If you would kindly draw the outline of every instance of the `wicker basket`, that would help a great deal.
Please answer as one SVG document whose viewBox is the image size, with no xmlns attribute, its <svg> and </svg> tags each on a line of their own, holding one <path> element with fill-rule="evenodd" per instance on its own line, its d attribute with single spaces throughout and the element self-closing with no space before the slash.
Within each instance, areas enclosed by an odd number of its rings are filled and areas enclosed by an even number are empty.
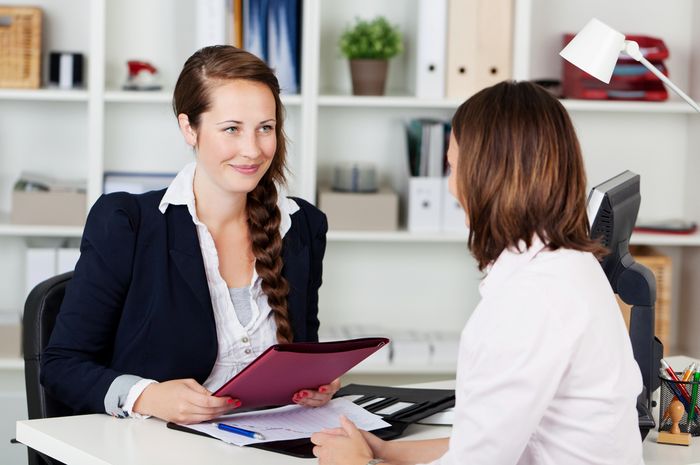
<svg viewBox="0 0 700 465">
<path fill-rule="evenodd" d="M 673 347 L 674 343 L 670 337 L 672 277 L 672 261 L 670 257 L 661 254 L 653 248 L 644 246 L 638 246 L 629 248 L 636 261 L 648 268 L 652 271 L 656 278 L 655 326 L 655 334 L 662 342 L 665 348 Z M 629 316 L 631 307 L 623 302 L 618 298 L 618 302 L 620 306 L 628 328 L 629 328 Z"/>
<path fill-rule="evenodd" d="M 0 87 L 27 88 L 39 88 L 41 83 L 41 48 L 42 14 L 41 9 L 33 7 L 10 7 L 0 6 Z"/>
</svg>

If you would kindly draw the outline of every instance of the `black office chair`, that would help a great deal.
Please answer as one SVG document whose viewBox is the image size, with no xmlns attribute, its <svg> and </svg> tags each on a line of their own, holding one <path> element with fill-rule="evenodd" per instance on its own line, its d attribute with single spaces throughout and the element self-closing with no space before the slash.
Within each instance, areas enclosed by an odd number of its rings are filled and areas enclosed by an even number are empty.
<svg viewBox="0 0 700 465">
<path fill-rule="evenodd" d="M 40 371 L 41 357 L 43 350 L 47 344 L 54 327 L 57 315 L 64 297 L 66 286 L 73 276 L 73 272 L 69 272 L 51 278 L 38 284 L 30 293 L 26 301 L 24 310 L 22 342 L 25 365 L 25 377 L 28 415 L 28 419 L 35 419 L 73 415 L 72 410 L 49 395 L 44 389 L 40 382 Z M 60 465 L 58 461 L 29 448 L 28 453 L 28 465 Z"/>
</svg>

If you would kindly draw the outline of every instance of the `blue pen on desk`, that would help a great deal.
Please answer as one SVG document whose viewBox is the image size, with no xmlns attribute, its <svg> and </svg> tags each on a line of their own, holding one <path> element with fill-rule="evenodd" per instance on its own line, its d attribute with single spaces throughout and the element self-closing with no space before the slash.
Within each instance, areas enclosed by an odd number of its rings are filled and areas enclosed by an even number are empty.
<svg viewBox="0 0 700 465">
<path fill-rule="evenodd" d="M 254 439 L 261 440 L 265 440 L 265 437 L 260 433 L 248 430 L 223 423 L 216 423 L 216 426 L 221 430 L 232 433 L 237 434 Z"/>
</svg>

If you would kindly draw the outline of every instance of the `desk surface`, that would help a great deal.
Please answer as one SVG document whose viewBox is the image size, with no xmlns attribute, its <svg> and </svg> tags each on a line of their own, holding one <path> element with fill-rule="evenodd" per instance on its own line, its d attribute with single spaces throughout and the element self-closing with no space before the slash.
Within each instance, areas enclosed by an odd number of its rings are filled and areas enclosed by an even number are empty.
<svg viewBox="0 0 700 465">
<path fill-rule="evenodd" d="M 70 465 L 95 464 L 111 464 L 150 465 L 156 463 L 166 463 L 170 465 L 200 463 L 234 463 L 254 463 L 259 465 L 278 464 L 307 464 L 316 462 L 306 459 L 300 459 L 256 449 L 230 445 L 220 441 L 166 428 L 165 423 L 157 419 L 140 420 L 118 419 L 104 414 L 18 421 L 16 433 L 18 441 Z M 656 444 L 658 432 L 653 429 L 643 443 L 645 465 L 700 465 L 700 438 L 694 438 L 690 447 Z M 449 436 L 450 427 L 411 425 L 403 439 L 424 439 Z M 421 384 L 415 387 L 444 388 L 454 388 L 454 381 Z M 669 359 L 673 366 L 685 366 L 689 359 L 682 357 L 674 357 Z"/>
<path fill-rule="evenodd" d="M 140 420 L 124 420 L 102 414 L 23 421 L 17 423 L 17 437 L 18 441 L 70 465 L 97 464 L 150 465 L 163 462 L 169 465 L 203 463 L 253 463 L 257 465 L 288 464 L 308 464 L 316 462 L 306 459 L 301 459 L 252 448 L 235 446 L 213 439 L 168 429 L 162 421 L 156 419 Z M 411 425 L 408 432 L 411 439 L 423 439 L 449 436 L 450 427 Z"/>
</svg>

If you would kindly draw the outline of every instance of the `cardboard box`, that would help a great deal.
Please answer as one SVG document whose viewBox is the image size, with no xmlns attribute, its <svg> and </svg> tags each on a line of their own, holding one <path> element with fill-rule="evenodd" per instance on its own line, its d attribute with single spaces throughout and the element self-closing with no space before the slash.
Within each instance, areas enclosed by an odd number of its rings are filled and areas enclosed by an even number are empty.
<svg viewBox="0 0 700 465">
<path fill-rule="evenodd" d="M 10 221 L 15 224 L 40 225 L 81 226 L 85 224 L 87 199 L 85 193 L 71 192 L 20 191 L 12 191 L 12 208 Z"/>
<path fill-rule="evenodd" d="M 381 188 L 375 193 L 355 193 L 337 192 L 325 187 L 319 189 L 319 208 L 328 216 L 329 230 L 369 230 L 373 231 L 396 230 L 398 226 L 399 199 L 397 194 L 389 188 Z"/>
<path fill-rule="evenodd" d="M 0 358 L 11 359 L 22 358 L 21 341 L 22 328 L 20 324 L 6 324 L 3 322 L 0 326 Z"/>
</svg>

